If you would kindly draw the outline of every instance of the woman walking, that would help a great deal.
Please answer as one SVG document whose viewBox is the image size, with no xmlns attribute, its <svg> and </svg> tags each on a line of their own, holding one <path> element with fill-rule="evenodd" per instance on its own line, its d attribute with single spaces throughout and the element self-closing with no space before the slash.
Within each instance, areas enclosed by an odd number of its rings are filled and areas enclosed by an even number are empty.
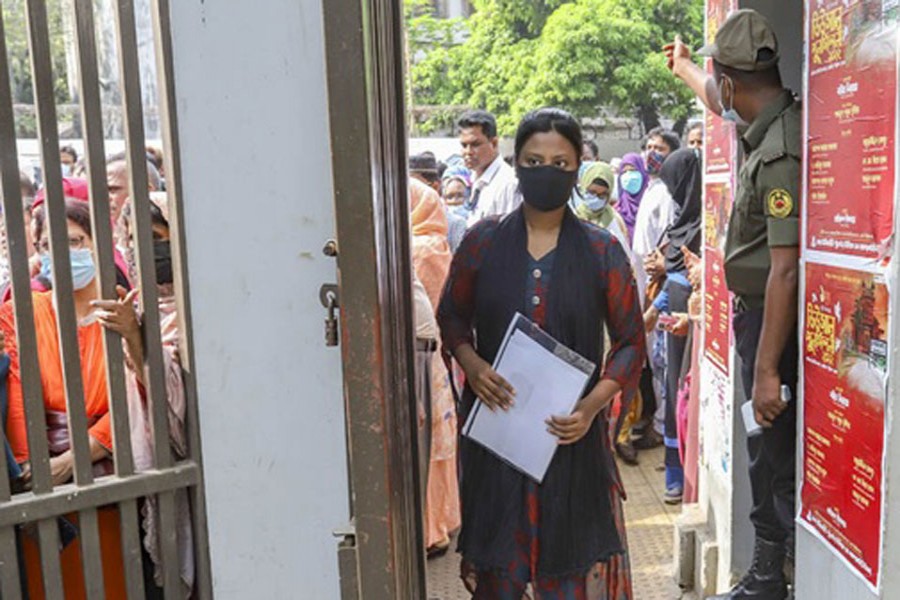
<svg viewBox="0 0 900 600">
<path fill-rule="evenodd" d="M 559 446 L 541 485 L 466 438 L 460 438 L 463 525 L 459 543 L 464 583 L 475 599 L 520 600 L 529 583 L 537 598 L 626 600 L 632 597 L 621 503 L 621 489 L 605 425 L 607 405 L 622 388 L 635 385 L 644 356 L 644 338 L 637 290 L 625 250 L 611 234 L 576 218 L 567 204 L 577 180 L 583 138 L 577 120 L 562 110 L 548 108 L 529 113 L 520 124 L 515 143 L 515 162 L 524 205 L 505 217 L 487 218 L 471 229 L 454 258 L 438 314 L 445 351 L 459 362 L 467 378 L 461 404 L 461 416 L 464 420 L 477 398 L 493 410 L 506 410 L 514 401 L 514 390 L 491 367 L 509 322 L 519 311 L 563 343 L 598 365 L 603 357 L 603 325 L 609 329 L 611 345 L 603 372 L 596 371 L 572 414 L 548 417 L 547 430 L 558 438 Z"/>
</svg>

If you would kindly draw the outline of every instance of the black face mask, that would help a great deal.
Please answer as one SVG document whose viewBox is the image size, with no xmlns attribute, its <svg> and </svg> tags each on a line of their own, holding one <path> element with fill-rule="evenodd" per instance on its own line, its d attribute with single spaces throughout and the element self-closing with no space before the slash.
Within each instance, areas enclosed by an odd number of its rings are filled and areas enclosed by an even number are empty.
<svg viewBox="0 0 900 600">
<path fill-rule="evenodd" d="M 156 276 L 156 281 L 158 285 L 169 284 L 173 282 L 173 278 L 170 241 L 154 241 L 154 253 Z"/>
<path fill-rule="evenodd" d="M 530 167 L 517 166 L 516 170 L 520 188 L 524 201 L 532 207 L 543 212 L 549 212 L 560 208 L 566 204 L 570 198 L 577 180 L 578 171 L 565 171 L 554 166 L 546 166 Z"/>
</svg>

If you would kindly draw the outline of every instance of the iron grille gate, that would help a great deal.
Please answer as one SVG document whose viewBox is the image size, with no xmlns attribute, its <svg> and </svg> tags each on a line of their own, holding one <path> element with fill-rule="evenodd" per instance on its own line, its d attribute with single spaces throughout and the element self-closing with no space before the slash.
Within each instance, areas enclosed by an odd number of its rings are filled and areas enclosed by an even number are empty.
<svg viewBox="0 0 900 600">
<path fill-rule="evenodd" d="M 0 480 L 0 597 L 11 600 L 23 597 L 17 545 L 23 524 L 35 524 L 45 598 L 65 598 L 60 562 L 57 517 L 77 512 L 86 598 L 105 599 L 98 519 L 100 506 L 118 508 L 127 598 L 145 598 L 138 517 L 140 499 L 153 498 L 158 506 L 158 526 L 166 600 L 183 598 L 176 544 L 176 493 L 188 493 L 192 515 L 196 572 L 193 598 L 212 597 L 190 330 L 188 280 L 184 255 L 182 200 L 174 100 L 169 8 L 166 0 L 152 0 L 151 6 L 166 175 L 180 343 L 179 353 L 186 388 L 188 456 L 176 462 L 170 451 L 164 361 L 159 317 L 147 172 L 134 0 L 113 0 L 115 21 L 134 238 L 137 285 L 143 321 L 144 352 L 143 379 L 152 422 L 154 463 L 152 469 L 136 472 L 131 447 L 123 351 L 119 335 L 108 331 L 104 335 L 107 386 L 112 424 L 114 475 L 94 479 L 92 472 L 67 229 L 46 0 L 25 0 L 27 33 L 46 197 L 45 206 L 53 268 L 53 286 L 71 446 L 74 457 L 74 482 L 56 487 L 52 484 L 30 281 L 29 258 L 20 185 L 15 123 L 6 34 L 0 11 L 0 171 L 17 340 L 32 478 L 32 491 L 12 495 L 4 460 Z M 95 253 L 102 298 L 116 298 L 113 232 L 110 219 L 93 0 L 61 0 L 73 10 L 78 84 Z"/>
</svg>

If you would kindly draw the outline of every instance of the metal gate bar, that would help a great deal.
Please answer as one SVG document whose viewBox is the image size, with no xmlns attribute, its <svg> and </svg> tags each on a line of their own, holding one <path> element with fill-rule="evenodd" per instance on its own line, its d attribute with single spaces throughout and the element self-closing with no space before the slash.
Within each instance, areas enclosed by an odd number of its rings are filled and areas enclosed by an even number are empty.
<svg viewBox="0 0 900 600">
<path fill-rule="evenodd" d="M 133 0 L 118 0 L 115 4 L 120 73 L 125 119 L 125 133 L 135 252 L 143 313 L 144 357 L 144 382 L 148 397 L 153 433 L 154 462 L 157 469 L 169 468 L 172 463 L 169 441 L 168 409 L 156 284 L 156 278 L 146 160 L 142 102 L 137 41 Z M 175 492 L 162 492 L 157 497 L 159 517 L 157 536 L 161 543 L 165 600 L 177 600 L 181 594 L 180 572 L 176 541 Z"/>
<path fill-rule="evenodd" d="M 168 469 L 161 471 L 153 470 L 143 471 L 128 478 L 108 477 L 98 478 L 92 486 L 80 490 L 71 484 L 57 487 L 53 493 L 34 497 L 28 494 L 20 494 L 13 496 L 11 500 L 0 507 L 0 527 L 40 519 L 46 519 L 62 515 L 73 510 L 81 510 L 87 507 L 114 503 L 167 492 L 197 484 L 199 467 L 191 461 L 183 461 Z"/>
<path fill-rule="evenodd" d="M 39 392 L 24 398 L 28 435 L 29 459 L 36 455 L 41 463 L 45 463 L 40 472 L 33 471 L 33 492 L 38 495 L 51 492 L 53 488 L 49 466 L 48 442 L 46 437 L 43 398 L 39 378 L 33 392 Z M 40 550 L 42 574 L 45 594 L 51 598 L 62 598 L 62 577 L 58 555 L 59 535 L 55 521 L 43 520 L 37 523 Z M 37 69 L 38 65 L 51 63 L 44 44 L 35 43 L 35 38 L 46 37 L 46 28 L 37 27 L 38 20 L 33 17 L 34 10 L 39 12 L 45 7 L 39 2 L 29 0 L 26 4 L 26 14 L 28 25 L 28 42 L 32 65 L 33 79 L 36 95 L 40 89 L 52 88 L 39 80 L 49 73 L 49 69 Z M 38 126 L 39 136 L 54 135 L 57 126 L 55 122 L 47 123 L 47 114 L 42 114 L 38 105 Z M 17 337 L 21 338 L 25 335 L 33 334 L 33 318 L 19 319 L 17 314 L 16 325 Z M 39 366 L 35 336 L 34 365 Z M 30 284 L 22 290 L 30 290 Z M 52 194 L 54 190 L 50 189 L 47 194 Z M 31 369 L 20 369 L 20 375 L 23 371 Z"/>
<path fill-rule="evenodd" d="M 0 9 L 0 185 L 4 219 L 6 223 L 8 255 L 11 264 L 27 264 L 24 225 L 24 214 L 18 177 L 14 116 L 9 78 L 4 76 L 9 70 L 5 39 L 5 26 Z M 0 555 L 3 559 L 0 565 L 0 596 L 9 600 L 21 600 L 21 582 L 19 575 L 15 529 L 12 525 L 0 527 Z M 0 469 L 0 506 L 10 499 L 9 475 L 5 459 Z M 19 280 L 18 288 L 14 285 L 14 291 L 24 289 L 21 282 L 25 274 L 25 285 L 29 285 L 25 271 L 10 274 Z M 6 442 L 5 428 L 0 428 L 0 441 Z M 17 222 L 18 226 L 12 229 L 7 225 L 10 221 Z"/>
<path fill-rule="evenodd" d="M 48 227 L 53 268 L 53 288 L 61 364 L 62 362 L 70 445 L 74 460 L 73 476 L 76 486 L 89 486 L 93 481 L 92 465 L 85 406 L 72 275 L 69 256 L 70 252 L 65 203 L 60 165 L 59 140 L 50 51 L 46 4 L 45 0 L 28 0 L 26 7 L 29 32 L 29 44 L 32 68 L 45 187 L 45 222 Z M 102 600 L 104 596 L 99 532 L 96 508 L 87 508 L 79 514 L 79 537 L 86 596 L 91 600 Z"/>
<path fill-rule="evenodd" d="M 352 536 L 346 536 L 339 551 L 346 600 L 362 598 L 392 598 L 417 600 L 426 596 L 419 474 L 416 467 L 417 425 L 413 379 L 412 267 L 408 244 L 408 205 L 404 122 L 404 78 L 394 65 L 402 65 L 402 23 L 399 4 L 390 0 L 331 0 L 323 2 L 337 227 L 342 329 L 354 333 L 342 339 L 353 521 Z M 376 256 L 377 270 L 359 256 Z"/>
<path fill-rule="evenodd" d="M 14 301 L 15 317 L 17 322 L 31 322 L 33 318 L 27 265 L 28 259 L 24 222 L 24 215 L 19 180 L 15 125 L 10 82 L 6 74 L 10 72 L 6 47 L 5 24 L 0 9 L 0 180 L 4 222 L 7 234 L 7 248 Z M 16 532 L 12 525 L 0 528 L 0 554 L 3 558 L 0 573 L 0 589 L 4 599 L 21 600 L 21 589 L 15 539 Z M 26 328 L 17 335 L 20 362 L 23 358 L 36 361 L 36 341 L 33 329 Z M 21 374 L 21 382 L 25 398 L 42 396 L 38 369 L 29 369 Z M 46 482 L 49 478 L 49 468 L 46 446 L 43 446 L 44 455 L 42 460 L 38 448 L 31 456 L 34 481 Z M 7 466 L 4 459 L 0 473 L 3 477 L 1 505 L 10 498 Z M 28 430 L 29 438 L 33 437 L 29 425 Z M 1 438 L 6 442 L 5 430 Z"/>
<path fill-rule="evenodd" d="M 179 331 L 192 332 L 191 307 L 184 232 L 184 213 L 182 199 L 180 147 L 176 133 L 178 128 L 171 30 L 171 17 L 168 0 L 151 0 L 151 19 L 154 33 L 159 96 L 158 112 L 164 146 L 167 150 L 164 157 L 170 213 L 173 271 L 176 275 L 176 303 L 178 307 Z M 197 469 L 198 480 L 189 490 L 192 512 L 193 535 L 195 547 L 195 585 L 194 592 L 196 600 L 208 600 L 212 598 L 212 577 L 210 564 L 208 532 L 205 510 L 196 510 L 206 506 L 202 469 Z M 180 337 L 180 355 L 187 402 L 186 422 L 189 457 L 199 465 L 202 461 L 202 454 L 192 338 L 186 334 Z"/>
<path fill-rule="evenodd" d="M 115 298 L 117 282 L 113 251 L 114 245 L 111 222 L 111 214 L 106 176 L 104 139 L 95 34 L 93 0 L 75 0 L 75 31 L 74 41 L 78 57 L 79 95 L 85 145 L 84 157 L 88 180 L 95 248 L 98 259 L 98 274 L 102 298 Z M 126 392 L 124 355 L 119 335 L 109 330 L 104 330 L 104 347 L 112 426 L 115 473 L 119 477 L 130 477 L 134 472 Z M 125 582 L 129 597 L 142 598 L 144 593 L 137 500 L 133 498 L 120 502 L 119 510 Z"/>
</svg>

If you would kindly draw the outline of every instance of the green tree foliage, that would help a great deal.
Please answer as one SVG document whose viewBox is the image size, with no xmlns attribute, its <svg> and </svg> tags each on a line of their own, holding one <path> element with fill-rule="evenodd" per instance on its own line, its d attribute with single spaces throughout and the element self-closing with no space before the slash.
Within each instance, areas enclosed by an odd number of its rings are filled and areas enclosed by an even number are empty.
<svg viewBox="0 0 900 600">
<path fill-rule="evenodd" d="M 679 33 L 687 43 L 697 46 L 702 40 L 703 0 L 474 0 L 475 13 L 467 20 L 444 25 L 450 33 L 438 44 L 417 45 L 411 70 L 414 102 L 418 105 L 483 107 L 496 113 L 502 133 L 511 134 L 523 114 L 536 107 L 551 105 L 562 106 L 582 117 L 597 117 L 603 109 L 640 118 L 645 128 L 656 126 L 662 116 L 683 123 L 695 108 L 692 94 L 667 71 L 661 47 Z M 439 20 L 420 14 L 419 21 L 410 21 L 410 35 L 422 42 L 423 19 L 430 19 L 432 28 Z M 436 112 L 420 126 L 423 131 L 446 124 L 446 116 Z"/>
<path fill-rule="evenodd" d="M 9 74 L 15 103 L 32 104 L 34 100 L 31 71 L 30 56 L 28 46 L 28 26 L 26 17 L 24 0 L 2 0 L 2 12 L 10 70 Z M 57 0 L 49 0 L 47 4 L 48 24 L 56 100 L 62 103 L 71 101 L 68 95 L 65 38 L 61 2 Z"/>
</svg>

